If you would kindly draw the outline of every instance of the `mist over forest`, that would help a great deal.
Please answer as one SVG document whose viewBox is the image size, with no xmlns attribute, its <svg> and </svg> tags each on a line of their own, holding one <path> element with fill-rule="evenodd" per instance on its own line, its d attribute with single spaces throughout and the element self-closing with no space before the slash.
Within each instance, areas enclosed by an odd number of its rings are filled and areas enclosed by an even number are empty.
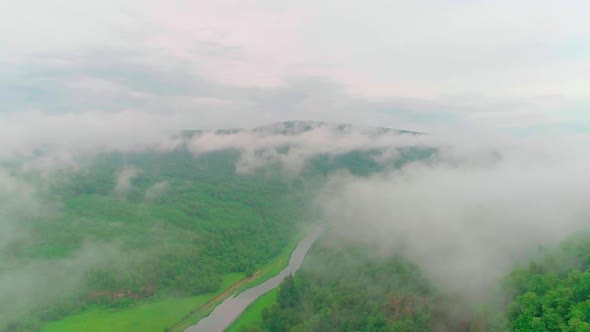
<svg viewBox="0 0 590 332">
<path fill-rule="evenodd" d="M 410 322 L 414 311 L 426 315 L 404 329 L 460 329 L 480 319 L 489 330 L 513 325 L 506 304 L 518 299 L 514 289 L 506 286 L 514 272 L 558 249 L 560 244 L 576 234 L 585 234 L 590 211 L 584 201 L 589 187 L 585 140 L 543 142 L 532 139 L 509 139 L 501 136 L 480 140 L 379 128 L 313 122 L 293 121 L 249 129 L 184 131 L 171 134 L 162 142 L 112 142 L 110 136 L 80 148 L 73 136 L 66 143 L 43 144 L 15 153 L 6 147 L 2 165 L 2 235 L 0 280 L 2 329 L 9 331 L 40 330 L 66 317 L 105 306 L 124 310 L 159 299 L 193 296 L 217 291 L 228 273 L 251 274 L 273 258 L 298 230 L 317 222 L 328 226 L 318 249 L 313 249 L 300 277 L 321 288 L 325 278 L 345 278 L 345 274 L 368 268 L 379 270 L 392 259 L 400 265 L 378 279 L 364 279 L 353 283 L 385 289 L 375 294 L 393 300 L 381 278 L 407 279 L 404 264 L 410 264 L 424 284 L 420 286 L 392 286 L 411 295 L 431 299 L 401 315 Z M 351 268 L 334 276 L 313 261 L 339 254 L 343 263 L 333 269 Z M 575 255 L 563 253 L 565 261 L 584 266 L 587 257 L 578 248 Z M 304 312 L 302 324 L 313 331 L 328 328 L 309 325 Z M 397 320 L 385 313 L 385 326 Z M 571 268 L 561 261 L 560 273 Z M 303 288 L 300 301 L 309 301 Z M 348 252 L 363 247 L 361 255 Z M 482 306 L 492 308 L 483 315 Z"/>
<path fill-rule="evenodd" d="M 420 1 L 162 0 L 3 1 L 0 22 L 0 332 L 203 332 L 446 331 L 590 332 L 590 111 L 589 1 L 427 0 Z"/>
</svg>

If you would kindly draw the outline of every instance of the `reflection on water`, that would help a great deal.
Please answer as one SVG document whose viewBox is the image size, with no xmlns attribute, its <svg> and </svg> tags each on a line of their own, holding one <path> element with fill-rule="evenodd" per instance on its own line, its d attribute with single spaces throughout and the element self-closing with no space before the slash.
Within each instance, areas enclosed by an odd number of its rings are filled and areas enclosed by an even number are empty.
<svg viewBox="0 0 590 332">
<path fill-rule="evenodd" d="M 195 325 L 188 328 L 185 332 L 221 332 L 231 324 L 243 311 L 252 302 L 262 295 L 278 286 L 287 276 L 294 273 L 299 269 L 308 250 L 318 237 L 322 230 L 322 226 L 318 226 L 314 230 L 298 243 L 297 247 L 292 254 L 288 266 L 284 269 L 276 276 L 257 286 L 250 288 L 237 296 L 228 298 L 215 308 L 208 317 L 202 319 Z"/>
</svg>

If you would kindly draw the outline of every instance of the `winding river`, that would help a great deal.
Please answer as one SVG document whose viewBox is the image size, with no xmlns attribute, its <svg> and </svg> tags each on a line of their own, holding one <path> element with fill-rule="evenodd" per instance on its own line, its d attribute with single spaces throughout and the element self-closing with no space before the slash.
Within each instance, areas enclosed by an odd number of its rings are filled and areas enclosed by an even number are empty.
<svg viewBox="0 0 590 332">
<path fill-rule="evenodd" d="M 185 330 L 185 332 L 222 332 L 243 312 L 248 305 L 262 295 L 275 288 L 289 275 L 297 271 L 301 266 L 306 253 L 319 236 L 323 229 L 323 226 L 318 226 L 299 242 L 296 248 L 291 255 L 288 266 L 277 275 L 261 284 L 251 288 L 243 292 L 237 296 L 230 297 L 225 300 L 212 311 L 210 315 L 200 320 L 197 324 L 192 326 Z"/>
</svg>

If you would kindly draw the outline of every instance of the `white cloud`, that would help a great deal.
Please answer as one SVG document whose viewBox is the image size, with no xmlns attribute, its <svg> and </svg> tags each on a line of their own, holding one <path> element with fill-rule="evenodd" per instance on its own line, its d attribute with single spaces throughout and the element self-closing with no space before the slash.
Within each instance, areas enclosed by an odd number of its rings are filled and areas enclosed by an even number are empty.
<svg viewBox="0 0 590 332">
<path fill-rule="evenodd" d="M 169 187 L 169 183 L 165 181 L 161 182 L 156 183 L 148 188 L 145 193 L 144 198 L 146 202 L 149 202 L 164 194 L 165 194 Z"/>
<path fill-rule="evenodd" d="M 116 176 L 116 180 L 115 187 L 113 193 L 121 197 L 123 197 L 132 189 L 132 185 L 131 181 L 138 175 L 142 172 L 140 169 L 133 167 L 125 167 L 118 172 Z"/>
<path fill-rule="evenodd" d="M 323 209 L 326 221 L 343 236 L 351 240 L 363 239 L 375 244 L 386 253 L 399 252 L 419 264 L 437 284 L 447 291 L 461 295 L 471 301 L 481 301 L 497 284 L 498 279 L 510 270 L 514 262 L 532 253 L 538 245 L 553 245 L 578 230 L 588 229 L 590 225 L 590 210 L 586 203 L 590 179 L 586 174 L 590 164 L 587 152 L 588 138 L 562 141 L 512 140 L 482 141 L 475 137 L 464 137 L 462 141 L 449 141 L 447 147 L 441 148 L 438 157 L 425 163 L 412 163 L 403 168 L 365 178 L 339 174 L 334 176 L 319 198 L 318 204 Z"/>
<path fill-rule="evenodd" d="M 95 111 L 59 114 L 49 114 L 41 112 L 30 112 L 8 113 L 0 115 L 0 141 L 5 142 L 0 149 L 0 155 L 7 157 L 19 155 L 29 155 L 37 148 L 45 146 L 62 150 L 62 159 L 66 160 L 64 153 L 79 152 L 96 152 L 102 150 L 134 150 L 155 147 L 169 148 L 174 146 L 169 129 L 174 127 L 181 128 L 182 119 L 174 116 L 166 116 L 134 111 L 125 111 L 112 113 Z"/>
<path fill-rule="evenodd" d="M 376 149 L 382 151 L 383 155 L 382 161 L 390 160 L 395 154 L 396 149 L 411 146 L 422 146 L 435 143 L 429 136 L 400 135 L 395 132 L 378 135 L 374 135 L 375 128 L 364 129 L 360 127 L 351 127 L 344 131 L 338 130 L 336 125 L 323 125 L 310 130 L 286 135 L 276 134 L 286 130 L 282 124 L 269 127 L 269 131 L 243 131 L 231 134 L 221 134 L 214 132 L 209 132 L 195 137 L 186 145 L 194 154 L 198 155 L 220 150 L 233 149 L 242 152 L 236 166 L 236 171 L 240 173 L 248 173 L 271 164 L 279 164 L 290 174 L 299 174 L 308 159 L 321 155 L 336 156 L 341 155 L 354 151 L 361 151 L 365 152 Z M 289 147 L 288 151 L 278 151 L 284 147 Z"/>
</svg>

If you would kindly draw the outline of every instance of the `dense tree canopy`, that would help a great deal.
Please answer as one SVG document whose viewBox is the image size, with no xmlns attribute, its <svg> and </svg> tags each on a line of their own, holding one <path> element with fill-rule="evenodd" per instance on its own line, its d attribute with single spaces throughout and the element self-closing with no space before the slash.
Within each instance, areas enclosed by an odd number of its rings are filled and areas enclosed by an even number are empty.
<svg viewBox="0 0 590 332">
<path fill-rule="evenodd" d="M 548 251 L 543 259 L 532 263 L 526 268 L 521 268 L 514 270 L 506 280 L 506 285 L 513 295 L 514 299 L 508 306 L 507 315 L 507 327 L 516 331 L 570 331 L 574 332 L 590 331 L 590 239 L 587 234 L 581 234 L 563 243 L 558 249 Z"/>
<path fill-rule="evenodd" d="M 323 245 L 321 241 L 310 251 L 302 269 L 295 278 L 289 276 L 279 288 L 277 303 L 263 312 L 263 324 L 261 328 L 265 331 L 429 331 L 434 294 L 433 289 L 414 265 L 398 257 L 379 259 L 372 257 L 366 248 L 352 247 L 339 249 Z"/>
<path fill-rule="evenodd" d="M 231 149 L 195 156 L 184 147 L 167 152 L 145 150 L 127 153 L 106 152 L 78 161 L 75 168 L 52 172 L 49 177 L 24 170 L 17 162 L 4 165 L 15 174 L 37 185 L 41 202 L 45 208 L 40 213 L 27 216 L 19 223 L 27 237 L 12 239 L 0 247 L 0 272 L 25 269 L 32 264 L 39 266 L 52 262 L 65 262 L 51 281 L 60 282 L 60 274 L 83 276 L 75 284 L 65 285 L 50 298 L 38 297 L 34 305 L 23 304 L 16 315 L 3 316 L 0 309 L 0 328 L 16 331 L 36 330 L 46 321 L 57 319 L 95 304 L 114 307 L 127 306 L 153 296 L 190 296 L 219 290 L 223 275 L 234 272 L 244 272 L 247 276 L 277 255 L 293 237 L 301 223 L 316 221 L 309 204 L 326 175 L 335 169 L 345 168 L 356 174 L 365 175 L 389 166 L 376 163 L 372 152 L 362 153 L 353 152 L 337 156 L 319 155 L 308 160 L 300 174 L 285 174 L 279 165 L 273 165 L 245 174 L 235 172 L 240 152 Z M 431 151 L 418 152 L 411 150 L 404 162 L 429 155 Z M 11 301 L 0 299 L 0 306 L 15 307 Z"/>
<path fill-rule="evenodd" d="M 198 159 L 185 150 L 176 150 L 169 153 L 147 152 L 127 154 L 105 153 L 84 164 L 77 171 L 63 171 L 53 176 L 50 183 L 44 186 L 43 203 L 53 208 L 39 215 L 27 218 L 22 224 L 30 234 L 28 238 L 16 239 L 2 247 L 0 270 L 17 269 L 32 262 L 69 259 L 90 245 L 98 263 L 84 264 L 85 276 L 82 284 L 68 287 L 69 292 L 45 307 L 41 298 L 39 307 L 29 308 L 24 316 L 11 318 L 9 322 L 0 322 L 0 331 L 5 327 L 15 331 L 37 329 L 43 321 L 55 319 L 94 303 L 111 306 L 125 306 L 156 294 L 165 295 L 188 296 L 216 291 L 220 286 L 223 274 L 252 271 L 278 254 L 296 232 L 296 224 L 310 220 L 305 206 L 307 201 L 293 179 L 282 177 L 269 171 L 244 175 L 235 173 L 234 166 L 237 156 L 233 151 L 212 153 Z M 126 169 L 134 170 L 123 190 L 116 191 L 121 172 Z M 74 269 L 78 268 L 71 264 L 65 268 Z"/>
</svg>

